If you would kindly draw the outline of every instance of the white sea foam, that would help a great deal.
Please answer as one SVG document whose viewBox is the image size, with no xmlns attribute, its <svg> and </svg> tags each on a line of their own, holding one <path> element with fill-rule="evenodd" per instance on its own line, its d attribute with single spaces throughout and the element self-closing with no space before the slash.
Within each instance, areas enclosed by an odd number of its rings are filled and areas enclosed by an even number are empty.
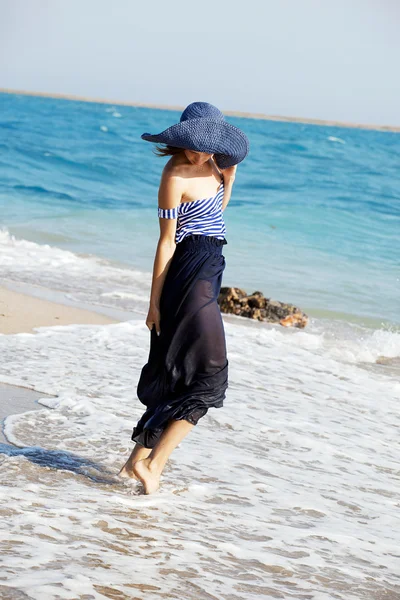
<svg viewBox="0 0 400 600">
<path fill-rule="evenodd" d="M 382 356 L 391 358 L 400 357 L 400 333 L 393 331 L 387 331 L 381 330 L 369 331 L 363 330 L 357 337 L 341 339 L 336 338 L 333 342 L 331 340 L 326 343 L 326 348 L 330 355 L 342 361 L 358 363 L 360 362 L 375 363 L 378 358 Z"/>
<path fill-rule="evenodd" d="M 130 299 L 135 301 L 139 301 L 143 300 L 143 296 L 127 291 L 119 290 L 121 291 L 105 292 L 100 294 L 101 298 L 113 298 Z"/>
<path fill-rule="evenodd" d="M 316 598 L 320 599 L 397 598 L 399 584 L 397 511 L 399 462 L 394 450 L 398 439 L 398 383 L 391 377 L 348 363 L 326 351 L 323 335 L 274 328 L 246 327 L 231 322 L 225 324 L 230 365 L 230 384 L 224 409 L 211 410 L 175 452 L 163 476 L 161 492 L 149 497 L 140 496 L 134 482 L 119 481 L 115 475 L 131 448 L 130 431 L 143 408 L 135 397 L 135 385 L 148 353 L 149 334 L 143 322 L 128 322 L 114 325 L 39 328 L 36 334 L 0 336 L 1 380 L 58 395 L 40 400 L 44 409 L 6 418 L 5 434 L 18 448 L 1 446 L 0 548 L 7 585 L 23 591 L 36 600 L 116 597 L 158 599 L 161 595 L 184 600 L 215 598 Z"/>
<path fill-rule="evenodd" d="M 330 141 L 343 144 L 347 143 L 342 139 L 334 136 L 329 136 L 328 139 Z"/>
<path fill-rule="evenodd" d="M 93 304 L 102 304 L 113 307 L 145 313 L 147 307 L 151 281 L 151 274 L 131 269 L 116 266 L 103 259 L 92 256 L 80 256 L 69 251 L 60 249 L 54 246 L 37 244 L 26 240 L 16 238 L 3 228 L 0 232 L 0 255 L 1 275 L 3 279 L 27 283 L 65 292 L 69 298 Z"/>
</svg>

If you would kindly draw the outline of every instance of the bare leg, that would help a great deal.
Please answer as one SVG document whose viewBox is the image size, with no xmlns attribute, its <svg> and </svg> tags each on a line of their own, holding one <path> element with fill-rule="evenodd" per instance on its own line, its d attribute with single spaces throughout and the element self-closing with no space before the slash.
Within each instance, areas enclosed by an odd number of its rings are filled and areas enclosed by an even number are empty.
<svg viewBox="0 0 400 600">
<path fill-rule="evenodd" d="M 171 422 L 164 431 L 156 445 L 152 450 L 149 456 L 141 460 L 137 460 L 133 466 L 133 471 L 137 478 L 142 482 L 146 494 L 150 494 L 154 492 L 158 489 L 160 476 L 169 457 L 178 444 L 183 440 L 194 426 L 186 420 L 177 420 Z"/>
<path fill-rule="evenodd" d="M 151 451 L 151 449 L 143 447 L 139 444 L 136 444 L 130 456 L 118 474 L 122 477 L 137 479 L 133 471 L 133 466 L 136 461 L 144 459 L 148 457 Z"/>
</svg>

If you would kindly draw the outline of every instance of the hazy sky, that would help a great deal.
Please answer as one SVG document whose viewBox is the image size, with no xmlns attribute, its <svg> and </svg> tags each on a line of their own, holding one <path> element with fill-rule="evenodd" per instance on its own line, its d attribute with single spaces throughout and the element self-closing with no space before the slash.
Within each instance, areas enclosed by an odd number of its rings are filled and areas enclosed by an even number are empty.
<svg viewBox="0 0 400 600">
<path fill-rule="evenodd" d="M 204 1 L 158 0 L 0 0 L 0 87 L 70 94 L 156 104 L 186 105 L 193 100 L 208 100 L 223 109 L 367 123 L 400 125 L 400 0 L 224 0 Z"/>
</svg>

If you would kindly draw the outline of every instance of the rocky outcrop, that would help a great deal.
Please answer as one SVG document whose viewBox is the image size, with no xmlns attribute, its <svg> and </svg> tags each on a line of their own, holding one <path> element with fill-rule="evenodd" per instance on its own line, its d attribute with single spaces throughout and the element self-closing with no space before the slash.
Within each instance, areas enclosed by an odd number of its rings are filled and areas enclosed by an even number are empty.
<svg viewBox="0 0 400 600">
<path fill-rule="evenodd" d="M 260 321 L 264 321 L 272 323 L 278 323 L 286 327 L 294 326 L 292 327 L 304 328 L 308 321 L 308 316 L 296 306 L 265 298 L 261 292 L 257 291 L 250 295 L 240 288 L 228 287 L 222 287 L 218 299 L 221 312 L 246 317 Z"/>
</svg>

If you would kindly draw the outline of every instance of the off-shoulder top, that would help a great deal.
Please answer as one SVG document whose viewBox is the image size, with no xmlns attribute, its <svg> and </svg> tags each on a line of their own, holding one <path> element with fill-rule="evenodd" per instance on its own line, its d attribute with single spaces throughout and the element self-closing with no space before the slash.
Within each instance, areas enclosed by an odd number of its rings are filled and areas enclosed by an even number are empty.
<svg viewBox="0 0 400 600">
<path fill-rule="evenodd" d="M 177 227 L 175 241 L 177 244 L 188 235 L 194 234 L 199 235 L 213 236 L 219 239 L 224 239 L 226 230 L 222 212 L 222 205 L 224 193 L 224 183 L 222 181 L 215 196 L 207 198 L 181 203 L 176 207 L 169 209 L 163 209 L 158 206 L 158 216 L 162 218 L 177 219 Z"/>
</svg>

